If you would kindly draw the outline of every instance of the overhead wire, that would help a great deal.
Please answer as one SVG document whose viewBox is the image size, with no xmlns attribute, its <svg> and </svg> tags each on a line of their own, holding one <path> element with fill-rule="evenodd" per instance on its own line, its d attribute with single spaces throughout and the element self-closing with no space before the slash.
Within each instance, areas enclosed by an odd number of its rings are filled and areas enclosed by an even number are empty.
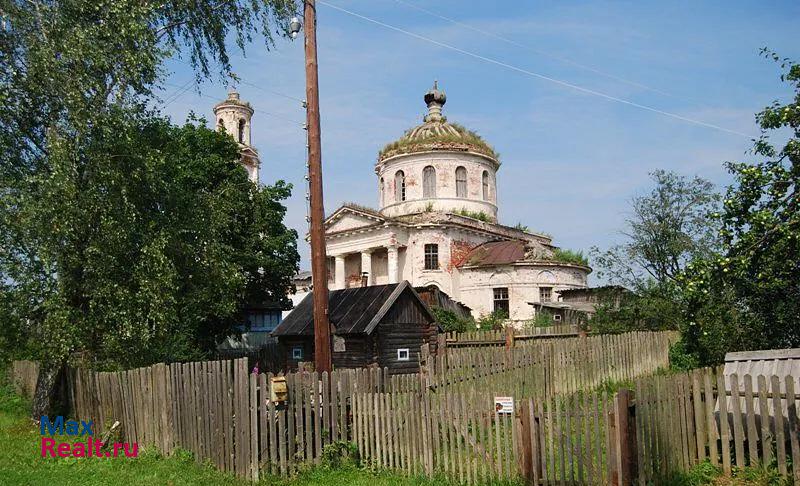
<svg viewBox="0 0 800 486">
<path fill-rule="evenodd" d="M 703 121 L 691 118 L 611 95 L 545 75 L 463 49 L 383 22 L 330 3 L 324 0 L 317 0 L 317 3 L 366 21 L 420 40 L 451 50 L 470 57 L 514 71 L 584 93 L 651 112 L 696 125 L 748 138 L 754 138 L 748 134 Z"/>
<path fill-rule="evenodd" d="M 453 24 L 496 39 L 514 46 L 533 52 L 537 54 L 608 78 L 633 86 L 660 94 L 665 96 L 677 98 L 677 96 L 662 90 L 606 72 L 602 70 L 577 62 L 565 57 L 556 55 L 549 52 L 534 48 L 530 46 L 490 31 L 484 30 L 451 18 L 403 0 L 395 0 L 396 2 Z"/>
<path fill-rule="evenodd" d="M 291 119 L 283 115 L 274 113 L 260 108 L 256 106 L 251 104 L 251 106 L 256 112 L 288 122 L 297 124 L 302 126 L 305 122 L 300 121 Z M 207 98 L 219 101 L 219 98 L 213 96 L 198 92 L 197 95 L 201 97 Z M 169 83 L 164 83 L 164 85 L 174 87 L 178 87 L 180 86 L 175 84 Z"/>
</svg>

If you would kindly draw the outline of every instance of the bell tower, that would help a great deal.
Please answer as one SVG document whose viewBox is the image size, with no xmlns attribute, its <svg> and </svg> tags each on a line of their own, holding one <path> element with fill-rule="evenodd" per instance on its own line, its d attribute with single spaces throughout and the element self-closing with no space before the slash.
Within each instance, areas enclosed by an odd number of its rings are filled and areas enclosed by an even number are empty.
<svg viewBox="0 0 800 486">
<path fill-rule="evenodd" d="M 233 137 L 240 147 L 242 155 L 242 164 L 247 171 L 249 180 L 258 184 L 259 177 L 260 161 L 258 153 L 251 144 L 251 121 L 254 111 L 250 104 L 241 100 L 238 92 L 233 88 L 229 91 L 227 99 L 215 105 L 213 109 L 215 116 L 217 130 L 223 130 Z"/>
</svg>

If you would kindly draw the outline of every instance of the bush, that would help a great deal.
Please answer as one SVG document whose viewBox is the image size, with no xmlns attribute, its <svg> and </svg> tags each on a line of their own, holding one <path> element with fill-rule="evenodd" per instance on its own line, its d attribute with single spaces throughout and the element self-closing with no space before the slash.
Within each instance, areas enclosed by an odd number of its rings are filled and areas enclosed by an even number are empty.
<svg viewBox="0 0 800 486">
<path fill-rule="evenodd" d="M 454 312 L 449 310 L 437 307 L 433 307 L 432 310 L 438 324 L 443 328 L 445 332 L 463 332 L 473 330 L 475 329 L 475 321 L 470 318 L 466 319 L 459 316 Z"/>
<path fill-rule="evenodd" d="M 633 331 L 651 331 L 678 330 L 684 321 L 686 313 L 677 288 L 673 285 L 649 283 L 638 290 L 636 294 L 631 293 L 616 297 L 612 295 L 601 296 L 596 309 L 596 313 L 591 322 L 592 331 L 598 333 L 617 333 Z"/>
<path fill-rule="evenodd" d="M 535 317 L 525 322 L 525 328 L 531 329 L 532 328 L 536 328 L 549 327 L 554 325 L 555 323 L 551 314 L 544 312 L 538 312 Z"/>
<path fill-rule="evenodd" d="M 328 445 L 323 448 L 322 457 L 323 464 L 328 467 L 336 469 L 346 466 L 350 466 L 359 467 L 361 462 L 359 452 L 356 444 L 349 442 L 339 441 Z"/>
<path fill-rule="evenodd" d="M 700 367 L 700 360 L 697 354 L 689 352 L 683 338 L 672 345 L 669 350 L 669 361 L 671 370 L 684 371 L 695 369 Z"/>
<path fill-rule="evenodd" d="M 503 329 L 508 318 L 508 314 L 506 312 L 498 311 L 491 312 L 493 313 L 483 315 L 477 320 L 476 325 L 479 330 L 499 330 Z"/>
</svg>

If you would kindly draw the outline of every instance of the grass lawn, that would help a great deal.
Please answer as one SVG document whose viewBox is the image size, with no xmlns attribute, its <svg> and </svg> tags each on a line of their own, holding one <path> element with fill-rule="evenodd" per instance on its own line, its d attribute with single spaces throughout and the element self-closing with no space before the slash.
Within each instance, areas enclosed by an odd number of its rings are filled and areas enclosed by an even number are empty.
<svg viewBox="0 0 800 486">
<path fill-rule="evenodd" d="M 114 485 L 118 486 L 149 485 L 251 485 L 230 475 L 218 471 L 211 466 L 198 465 L 187 453 L 166 458 L 155 453 L 141 452 L 138 458 L 43 458 L 40 451 L 41 437 L 38 430 L 27 417 L 28 402 L 11 393 L 10 387 L 0 385 L 0 485 Z M 318 468 L 309 470 L 293 479 L 266 478 L 259 483 L 280 486 L 328 485 L 333 486 L 353 485 L 358 486 L 445 486 L 446 481 L 406 477 L 386 472 L 372 472 L 351 467 L 339 469 Z"/>
</svg>

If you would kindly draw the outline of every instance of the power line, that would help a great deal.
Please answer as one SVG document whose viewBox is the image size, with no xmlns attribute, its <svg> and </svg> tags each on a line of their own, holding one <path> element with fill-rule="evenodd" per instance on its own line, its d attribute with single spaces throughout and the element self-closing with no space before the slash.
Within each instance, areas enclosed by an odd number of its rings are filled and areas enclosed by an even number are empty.
<svg viewBox="0 0 800 486">
<path fill-rule="evenodd" d="M 587 88 L 541 74 L 456 47 L 449 44 L 432 39 L 374 19 L 329 3 L 323 0 L 316 0 L 321 4 L 350 15 L 375 24 L 439 46 L 462 54 L 524 74 L 579 91 L 613 101 L 697 125 L 749 138 L 753 136 L 741 132 L 662 110 L 638 103 L 620 98 Z"/>
<path fill-rule="evenodd" d="M 292 100 L 297 101 L 301 103 L 305 103 L 305 100 L 300 98 L 277 91 L 272 89 L 266 88 L 260 85 L 239 78 L 235 81 L 239 84 L 246 85 L 257 89 L 266 92 Z M 185 65 L 189 67 L 193 67 L 190 63 L 176 58 L 174 61 Z"/>
<path fill-rule="evenodd" d="M 542 56 L 556 60 L 623 83 L 670 97 L 676 97 L 668 92 L 617 76 L 607 72 L 577 62 L 570 59 L 531 47 L 508 38 L 473 26 L 445 16 L 424 8 L 402 0 L 394 0 L 397 2 L 427 14 L 473 31 L 496 39 L 517 47 L 528 50 Z"/>
<path fill-rule="evenodd" d="M 275 91 L 241 79 L 240 78 L 239 83 L 240 84 L 246 85 L 257 89 L 266 92 L 292 100 L 297 101 L 301 103 L 305 103 L 305 100 L 300 98 Z"/>
<path fill-rule="evenodd" d="M 172 94 L 165 99 L 162 106 L 162 109 L 168 106 L 179 98 L 190 89 L 192 84 L 193 80 L 189 80 L 183 85 L 179 89 L 175 90 Z"/>
<path fill-rule="evenodd" d="M 292 123 L 300 125 L 304 125 L 304 122 L 299 121 L 287 118 L 285 116 L 267 111 L 259 108 L 251 104 L 251 106 L 257 113 L 262 114 L 286 121 Z M 202 93 L 198 92 L 197 95 L 201 97 L 208 98 L 214 100 L 219 101 L 219 98 Z M 179 85 L 168 83 L 164 83 L 164 85 L 174 87 L 179 87 Z"/>
</svg>

